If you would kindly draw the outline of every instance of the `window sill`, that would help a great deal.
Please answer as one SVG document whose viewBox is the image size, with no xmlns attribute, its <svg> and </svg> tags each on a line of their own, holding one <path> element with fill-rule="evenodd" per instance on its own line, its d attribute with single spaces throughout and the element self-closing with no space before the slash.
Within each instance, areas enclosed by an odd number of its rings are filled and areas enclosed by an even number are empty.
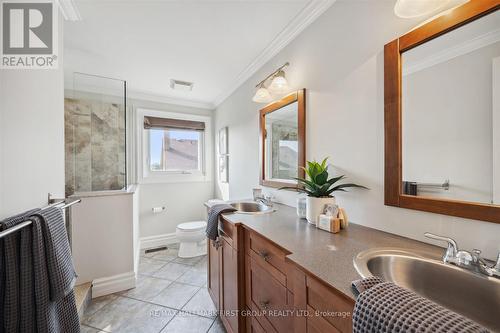
<svg viewBox="0 0 500 333">
<path fill-rule="evenodd" d="M 210 182 L 212 181 L 211 177 L 202 175 L 182 174 L 171 174 L 173 175 L 151 176 L 145 177 L 139 180 L 139 184 L 149 184 L 170 183 L 183 183 L 206 182 Z"/>
</svg>

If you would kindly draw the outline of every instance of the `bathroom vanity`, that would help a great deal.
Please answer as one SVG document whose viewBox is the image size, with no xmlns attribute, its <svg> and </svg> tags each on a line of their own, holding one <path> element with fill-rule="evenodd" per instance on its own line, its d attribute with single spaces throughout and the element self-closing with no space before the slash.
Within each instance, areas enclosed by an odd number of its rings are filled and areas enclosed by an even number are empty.
<svg viewBox="0 0 500 333">
<path fill-rule="evenodd" d="M 433 246 L 376 230 L 353 224 L 347 229 L 337 234 L 332 234 L 314 227 L 305 220 L 298 219 L 294 208 L 275 204 L 276 211 L 266 214 L 255 214 L 231 213 L 222 215 L 219 222 L 220 237 L 218 242 L 210 241 L 208 245 L 208 290 L 217 307 L 221 312 L 221 318 L 227 332 L 352 332 L 352 315 L 355 299 L 350 282 L 360 278 L 353 264 L 353 259 L 359 252 L 376 247 L 395 247 L 404 249 L 424 251 L 431 257 L 439 259 L 443 250 Z"/>
</svg>

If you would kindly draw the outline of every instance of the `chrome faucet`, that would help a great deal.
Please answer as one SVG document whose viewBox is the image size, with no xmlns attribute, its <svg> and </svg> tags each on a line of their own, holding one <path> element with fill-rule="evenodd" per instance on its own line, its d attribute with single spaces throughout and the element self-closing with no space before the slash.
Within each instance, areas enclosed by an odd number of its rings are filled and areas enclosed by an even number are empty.
<svg viewBox="0 0 500 333">
<path fill-rule="evenodd" d="M 481 251 L 477 249 L 473 249 L 472 251 L 459 250 L 456 241 L 448 237 L 436 235 L 431 233 L 425 233 L 424 235 L 429 238 L 447 242 L 448 246 L 442 258 L 443 263 L 448 263 L 489 276 L 500 278 L 500 253 L 498 254 L 496 262 L 492 267 L 480 256 Z"/>
<path fill-rule="evenodd" d="M 253 199 L 257 202 L 259 202 L 269 207 L 272 207 L 273 205 L 273 201 L 272 203 L 273 196 L 271 195 L 265 195 L 261 196 L 258 196 Z"/>
</svg>

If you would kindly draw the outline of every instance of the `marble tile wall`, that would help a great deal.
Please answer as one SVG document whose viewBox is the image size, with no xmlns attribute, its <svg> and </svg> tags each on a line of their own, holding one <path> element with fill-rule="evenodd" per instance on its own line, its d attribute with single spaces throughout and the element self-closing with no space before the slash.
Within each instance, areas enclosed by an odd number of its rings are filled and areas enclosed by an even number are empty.
<svg viewBox="0 0 500 333">
<path fill-rule="evenodd" d="M 105 102 L 95 99 L 87 99 L 65 98 L 65 160 L 66 196 L 78 192 L 113 190 L 118 190 L 125 187 L 125 114 L 123 105 Z"/>
</svg>

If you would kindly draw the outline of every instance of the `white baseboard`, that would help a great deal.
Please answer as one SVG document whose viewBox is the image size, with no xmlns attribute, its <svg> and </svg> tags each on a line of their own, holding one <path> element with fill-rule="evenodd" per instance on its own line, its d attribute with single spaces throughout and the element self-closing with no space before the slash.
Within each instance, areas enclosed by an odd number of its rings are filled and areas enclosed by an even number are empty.
<svg viewBox="0 0 500 333">
<path fill-rule="evenodd" d="M 133 272 L 129 272 L 108 277 L 101 278 L 93 280 L 92 285 L 92 298 L 94 298 L 134 288 L 136 284 L 136 279 L 135 272 L 131 271 Z"/>
<path fill-rule="evenodd" d="M 141 237 L 140 240 L 140 249 L 147 249 L 152 248 L 169 245 L 170 244 L 178 243 L 178 240 L 176 235 L 175 232 L 174 233 L 164 234 L 152 236 L 145 237 Z"/>
</svg>

